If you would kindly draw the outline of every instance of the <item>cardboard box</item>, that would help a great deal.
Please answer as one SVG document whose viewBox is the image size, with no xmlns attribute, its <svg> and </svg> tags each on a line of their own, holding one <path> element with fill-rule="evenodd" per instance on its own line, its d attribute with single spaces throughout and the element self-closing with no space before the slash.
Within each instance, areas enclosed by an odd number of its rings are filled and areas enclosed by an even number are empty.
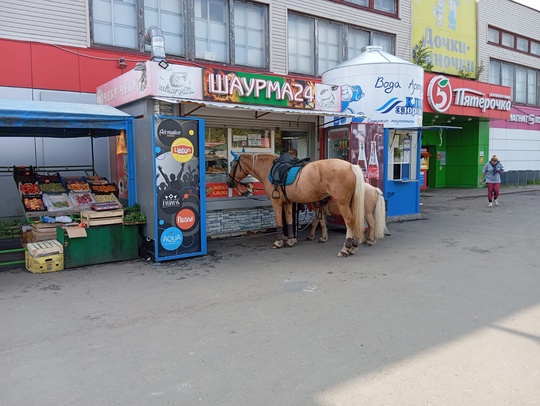
<svg viewBox="0 0 540 406">
<path fill-rule="evenodd" d="M 49 256 L 55 254 L 59 254 L 63 253 L 63 245 L 59 241 L 55 240 L 47 240 L 49 241 L 36 242 L 27 244 L 27 250 L 32 257 L 38 257 Z"/>
<path fill-rule="evenodd" d="M 33 273 L 41 273 L 54 272 L 59 271 L 64 269 L 64 258 L 63 254 L 55 254 L 48 256 L 39 257 L 35 257 L 31 256 L 27 250 L 25 254 L 26 269 Z"/>
</svg>

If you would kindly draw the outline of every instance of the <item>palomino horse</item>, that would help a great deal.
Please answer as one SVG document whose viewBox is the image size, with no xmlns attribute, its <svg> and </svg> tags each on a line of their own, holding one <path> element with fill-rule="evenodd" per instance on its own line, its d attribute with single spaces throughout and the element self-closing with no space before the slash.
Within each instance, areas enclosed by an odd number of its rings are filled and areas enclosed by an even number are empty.
<svg viewBox="0 0 540 406">
<path fill-rule="evenodd" d="M 277 231 L 277 238 L 272 248 L 280 248 L 285 245 L 292 246 L 298 241 L 293 237 L 292 222 L 292 203 L 308 203 L 321 200 L 327 197 L 332 196 L 343 218 L 347 228 L 345 244 L 338 254 L 338 258 L 354 254 L 363 236 L 364 226 L 364 178 L 361 168 L 346 161 L 338 159 L 325 159 L 307 163 L 298 173 L 292 184 L 285 186 L 274 185 L 269 178 L 274 162 L 278 156 L 273 154 L 261 153 L 253 153 L 232 154 L 235 158 L 231 164 L 231 168 L 227 178 L 228 187 L 238 189 L 240 193 L 247 195 L 249 190 L 240 182 L 250 174 L 263 183 L 265 192 L 270 199 L 274 211 Z M 285 239 L 283 229 L 283 210 L 284 208 L 288 239 Z"/>
<path fill-rule="evenodd" d="M 387 230 L 386 225 L 385 203 L 382 191 L 379 189 L 365 182 L 365 217 L 367 224 L 367 232 L 362 242 L 367 246 L 373 245 L 377 239 L 383 239 Z M 315 216 L 311 224 L 310 232 L 307 240 L 313 240 L 317 226 L 321 223 L 322 237 L 317 241 L 323 243 L 328 240 L 328 236 L 326 220 L 326 215 L 340 215 L 339 209 L 333 200 L 326 202 L 321 202 L 311 203 L 315 211 Z"/>
</svg>

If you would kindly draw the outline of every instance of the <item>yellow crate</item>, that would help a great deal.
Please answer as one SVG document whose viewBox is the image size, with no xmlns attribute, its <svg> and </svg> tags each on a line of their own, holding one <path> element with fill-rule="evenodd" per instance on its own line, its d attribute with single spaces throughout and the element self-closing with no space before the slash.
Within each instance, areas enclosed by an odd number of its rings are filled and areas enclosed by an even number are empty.
<svg viewBox="0 0 540 406">
<path fill-rule="evenodd" d="M 59 271 L 64 269 L 64 258 L 63 254 L 56 254 L 48 256 L 38 257 L 34 257 L 30 255 L 26 250 L 25 255 L 26 269 L 33 273 L 43 273 Z"/>
</svg>

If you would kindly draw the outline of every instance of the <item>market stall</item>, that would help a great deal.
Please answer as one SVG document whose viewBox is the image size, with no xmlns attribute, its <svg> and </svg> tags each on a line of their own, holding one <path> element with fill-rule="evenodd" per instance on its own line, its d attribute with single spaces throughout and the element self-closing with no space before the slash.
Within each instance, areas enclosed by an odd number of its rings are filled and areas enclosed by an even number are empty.
<svg viewBox="0 0 540 406">
<path fill-rule="evenodd" d="M 96 174 L 93 165 L 93 146 L 92 142 L 92 162 L 80 167 L 44 168 L 30 166 L 17 162 L 1 169 L 12 173 L 28 223 L 32 226 L 33 238 L 31 244 L 60 239 L 62 248 L 30 246 L 27 256 L 31 250 L 36 256 L 36 263 L 29 267 L 45 267 L 52 256 L 62 254 L 65 259 L 65 267 L 86 265 L 136 257 L 138 240 L 137 225 L 125 225 L 123 204 L 118 200 L 118 186 L 109 182 L 107 178 Z M 133 208 L 136 204 L 135 166 L 133 147 L 133 117 L 110 106 L 99 105 L 0 99 L 0 138 L 17 137 L 89 138 L 125 136 L 126 173 L 127 171 L 125 205 Z M 73 176 L 73 170 L 83 170 L 87 174 Z M 52 262 L 58 262 L 55 256 Z"/>
</svg>

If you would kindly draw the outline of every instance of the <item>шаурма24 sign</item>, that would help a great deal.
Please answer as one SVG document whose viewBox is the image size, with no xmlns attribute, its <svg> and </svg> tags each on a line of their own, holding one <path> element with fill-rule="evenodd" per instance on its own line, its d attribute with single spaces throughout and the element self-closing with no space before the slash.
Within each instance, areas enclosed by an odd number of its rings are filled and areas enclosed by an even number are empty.
<svg viewBox="0 0 540 406">
<path fill-rule="evenodd" d="M 437 75 L 430 80 L 426 90 L 426 96 L 429 105 L 435 112 L 442 113 L 452 113 L 451 107 L 456 106 L 473 108 L 479 110 L 477 115 L 492 111 L 505 111 L 509 112 L 511 108 L 511 97 L 508 95 L 482 91 L 483 86 L 488 90 L 491 85 L 459 79 L 452 79 L 455 81 L 460 80 L 464 83 L 471 82 L 471 87 L 458 87 L 453 90 L 451 80 L 445 76 L 441 75 Z M 474 90 L 472 86 L 476 87 Z"/>
</svg>

